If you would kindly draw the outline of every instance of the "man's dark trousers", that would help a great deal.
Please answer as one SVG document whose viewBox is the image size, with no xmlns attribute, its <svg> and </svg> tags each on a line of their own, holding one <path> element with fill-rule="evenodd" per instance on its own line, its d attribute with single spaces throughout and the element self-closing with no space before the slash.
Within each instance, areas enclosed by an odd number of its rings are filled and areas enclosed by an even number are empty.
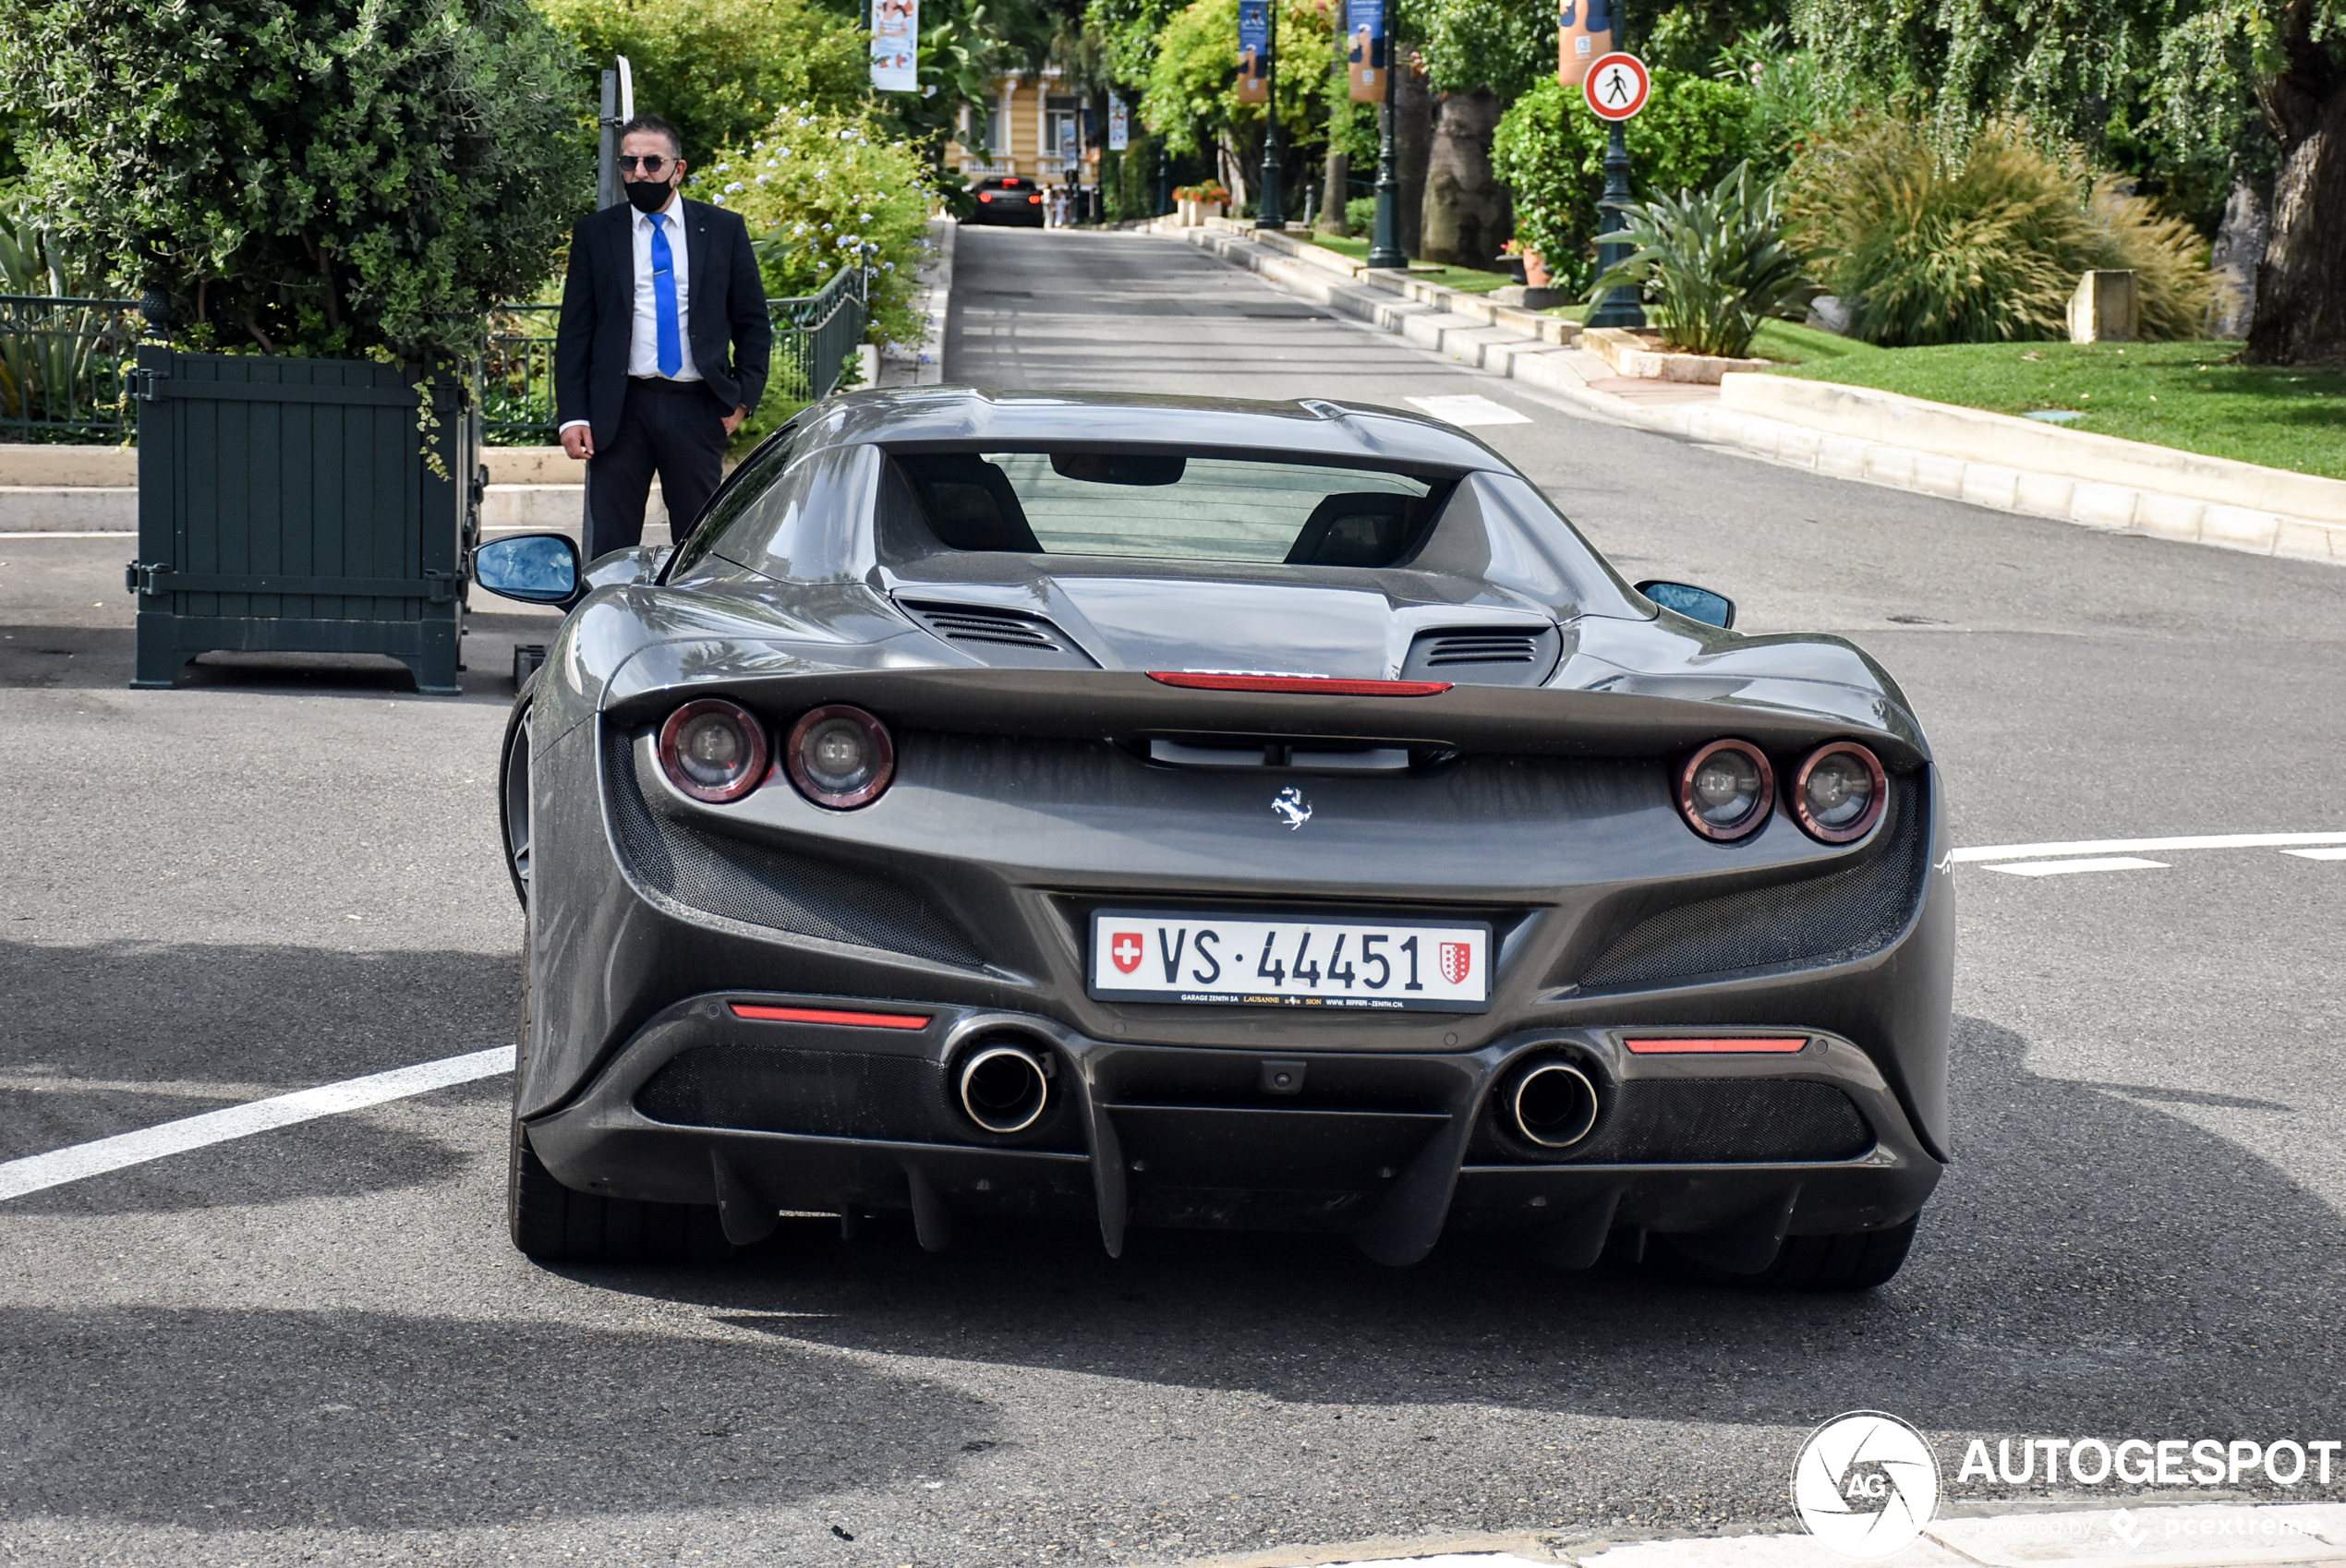
<svg viewBox="0 0 2346 1568">
<path fill-rule="evenodd" d="M 589 559 L 640 544 L 649 485 L 657 470 L 673 541 L 680 542 L 720 481 L 727 439 L 722 420 L 731 410 L 721 404 L 705 381 L 676 381 L 657 378 L 631 378 L 613 440 L 588 462 L 588 518 L 585 554 Z"/>
</svg>

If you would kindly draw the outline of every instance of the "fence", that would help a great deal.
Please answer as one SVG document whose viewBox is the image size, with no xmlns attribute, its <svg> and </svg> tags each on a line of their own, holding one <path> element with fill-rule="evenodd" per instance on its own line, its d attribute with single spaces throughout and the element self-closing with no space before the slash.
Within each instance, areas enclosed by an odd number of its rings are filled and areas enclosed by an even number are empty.
<svg viewBox="0 0 2346 1568">
<path fill-rule="evenodd" d="M 136 428 L 124 388 L 144 323 L 133 300 L 0 295 L 0 441 L 109 443 L 123 441 Z"/>
<path fill-rule="evenodd" d="M 144 326 L 135 301 L 0 295 L 0 441 L 116 443 L 136 438 L 136 419 L 123 389 Z M 553 352 L 559 306 L 511 305 L 493 308 L 476 378 L 487 445 L 550 444 L 555 440 Z M 847 267 L 814 296 L 768 300 L 776 335 L 768 398 L 797 404 L 815 401 L 837 388 L 845 364 L 864 339 L 866 319 L 865 275 Z"/>
<path fill-rule="evenodd" d="M 486 440 L 489 445 L 550 444 L 556 439 L 551 356 L 561 311 L 559 306 L 500 306 L 493 310 L 478 380 Z M 866 277 L 859 269 L 844 268 L 815 295 L 767 300 L 776 334 L 766 399 L 769 406 L 778 399 L 795 404 L 816 401 L 837 388 L 845 364 L 863 341 L 866 321 Z"/>
</svg>

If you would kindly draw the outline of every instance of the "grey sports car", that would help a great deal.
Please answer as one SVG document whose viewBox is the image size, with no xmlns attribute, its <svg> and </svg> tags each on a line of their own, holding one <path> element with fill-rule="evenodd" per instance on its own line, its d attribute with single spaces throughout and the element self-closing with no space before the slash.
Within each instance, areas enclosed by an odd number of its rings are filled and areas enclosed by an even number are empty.
<svg viewBox="0 0 2346 1568">
<path fill-rule="evenodd" d="M 1560 1267 L 1666 1250 L 1674 1267 L 1802 1287 L 1864 1288 L 1896 1272 L 1947 1155 L 1953 912 L 1941 792 L 1926 742 L 1899 689 L 1866 654 L 1832 636 L 1735 634 L 1725 599 L 1687 585 L 1625 583 L 1528 479 L 1471 436 L 1416 415 L 1331 402 L 1259 403 L 933 388 L 848 394 L 814 406 L 743 462 L 683 544 L 579 562 L 561 536 L 511 537 L 476 552 L 483 587 L 572 608 L 515 709 L 503 761 L 504 836 L 527 914 L 527 994 L 512 1129 L 511 1230 L 526 1253 L 573 1260 L 695 1258 L 767 1237 L 782 1213 L 909 1216 L 923 1246 L 944 1247 L 957 1218 L 1082 1216 L 1117 1253 L 1134 1225 L 1340 1231 L 1381 1262 L 1417 1261 L 1448 1228 L 1498 1232 Z"/>
</svg>

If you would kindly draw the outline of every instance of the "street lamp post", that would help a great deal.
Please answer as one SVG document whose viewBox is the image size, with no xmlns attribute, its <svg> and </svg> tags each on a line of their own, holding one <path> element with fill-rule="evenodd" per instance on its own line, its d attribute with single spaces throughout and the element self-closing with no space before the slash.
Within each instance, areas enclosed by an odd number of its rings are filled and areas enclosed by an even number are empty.
<svg viewBox="0 0 2346 1568">
<path fill-rule="evenodd" d="M 1372 269 L 1407 269 L 1407 259 L 1400 246 L 1395 92 L 1398 49 L 1395 30 L 1395 0 L 1385 0 L 1383 20 L 1385 79 L 1382 108 L 1378 175 L 1374 189 L 1375 203 L 1371 248 L 1365 264 Z"/>
<path fill-rule="evenodd" d="M 1624 123 L 1616 120 L 1611 124 L 1607 152 L 1603 163 L 1605 183 L 1601 203 L 1600 238 L 1596 248 L 1597 265 L 1601 274 L 1634 254 L 1634 247 L 1625 241 L 1607 242 L 1602 236 L 1621 231 L 1627 223 L 1621 210 L 1630 199 L 1628 179 L 1630 169 Z M 1647 324 L 1638 285 L 1624 283 L 1613 286 L 1590 312 L 1586 324 L 1590 327 L 1641 327 Z"/>
<path fill-rule="evenodd" d="M 1170 193 L 1169 139 L 1161 139 L 1159 142 L 1159 160 L 1157 175 L 1156 216 L 1167 215 L 1174 210 Z"/>
<path fill-rule="evenodd" d="M 1257 230 L 1283 231 L 1285 225 L 1278 148 L 1278 127 L 1276 104 L 1277 69 L 1276 23 L 1279 0 L 1271 0 L 1266 8 L 1267 20 L 1264 61 L 1266 88 L 1266 135 L 1262 170 Z"/>
</svg>

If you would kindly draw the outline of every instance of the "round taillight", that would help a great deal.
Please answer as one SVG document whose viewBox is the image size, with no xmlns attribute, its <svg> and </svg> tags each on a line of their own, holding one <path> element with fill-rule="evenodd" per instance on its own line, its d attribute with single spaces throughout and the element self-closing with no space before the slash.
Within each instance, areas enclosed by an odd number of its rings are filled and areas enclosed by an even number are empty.
<svg viewBox="0 0 2346 1568">
<path fill-rule="evenodd" d="M 737 801 L 755 790 L 768 773 L 768 743 L 764 724 L 741 706 L 723 699 L 698 699 L 678 707 L 664 721 L 659 736 L 659 753 L 663 770 L 679 790 L 696 800 L 716 804 Z"/>
<path fill-rule="evenodd" d="M 1801 763 L 1792 784 L 1791 802 L 1796 821 L 1811 836 L 1827 843 L 1847 843 L 1863 837 L 1877 824 L 1886 805 L 1886 778 L 1880 764 L 1869 750 L 1855 742 L 1840 742 L 1818 748 Z"/>
<path fill-rule="evenodd" d="M 854 707 L 839 706 L 816 708 L 803 716 L 792 729 L 784 751 L 784 766 L 793 784 L 809 801 L 832 809 L 851 809 L 870 803 L 887 789 L 893 776 L 893 745 L 886 727 L 871 715 Z"/>
<path fill-rule="evenodd" d="M 1775 790 L 1772 768 L 1764 754 L 1751 743 L 1738 740 L 1720 740 L 1704 746 L 1683 766 L 1678 782 L 1679 805 L 1687 822 L 1699 834 L 1720 842 L 1739 839 L 1759 828 L 1768 817 Z"/>
</svg>

